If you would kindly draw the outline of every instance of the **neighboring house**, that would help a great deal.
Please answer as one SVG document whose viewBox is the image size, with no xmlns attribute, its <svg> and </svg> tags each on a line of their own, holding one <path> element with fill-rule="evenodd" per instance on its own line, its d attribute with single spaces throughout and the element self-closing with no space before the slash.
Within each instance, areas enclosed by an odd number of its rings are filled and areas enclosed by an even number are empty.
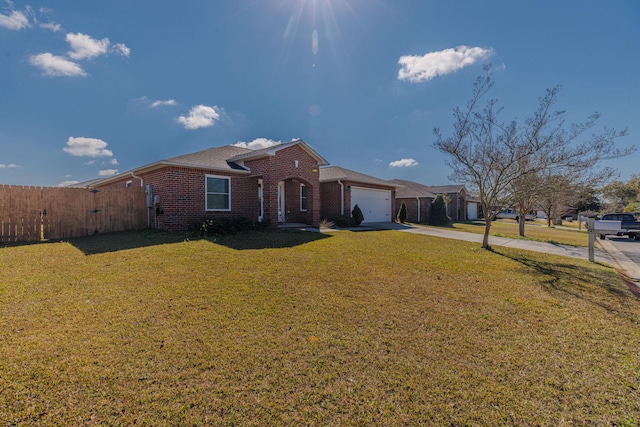
<svg viewBox="0 0 640 427">
<path fill-rule="evenodd" d="M 418 223 L 426 223 L 429 213 L 430 206 L 436 196 L 428 186 L 419 183 L 403 180 L 395 179 L 389 182 L 399 185 L 396 191 L 395 206 L 396 216 L 403 201 L 407 208 L 407 222 Z"/>
<path fill-rule="evenodd" d="M 428 214 L 428 208 L 437 195 L 442 194 L 446 196 L 447 204 L 447 213 L 452 221 L 461 221 L 474 218 L 469 218 L 468 211 L 469 206 L 467 202 L 468 196 L 467 191 L 464 185 L 429 186 L 410 181 L 396 179 L 388 182 L 399 184 L 399 187 L 396 194 L 396 212 L 403 200 L 408 210 L 412 209 L 416 211 L 416 216 L 411 218 L 417 218 L 417 207 L 420 206 L 420 218 L 417 222 L 427 222 Z M 420 205 L 417 204 L 417 200 L 420 200 Z M 407 220 L 412 223 L 412 219 Z"/>
<path fill-rule="evenodd" d="M 439 194 L 443 194 L 447 196 L 447 212 L 452 221 L 463 221 L 467 219 L 467 191 L 464 185 L 446 185 L 444 186 L 429 186 L 430 191 L 437 195 Z"/>
<path fill-rule="evenodd" d="M 395 190 L 398 186 L 397 184 L 337 166 L 320 168 L 320 189 L 321 217 L 327 219 L 351 216 L 351 212 L 357 203 L 364 216 L 364 222 L 387 222 L 395 220 L 394 209 Z"/>
<path fill-rule="evenodd" d="M 318 225 L 321 219 L 319 167 L 328 165 L 327 161 L 301 139 L 258 150 L 254 150 L 230 145 L 208 149 L 159 161 L 94 183 L 92 187 L 138 185 L 147 187 L 150 223 L 157 228 L 168 230 L 182 230 L 195 222 L 222 216 L 243 216 L 256 221 L 267 221 L 271 223 L 300 223 Z"/>
</svg>

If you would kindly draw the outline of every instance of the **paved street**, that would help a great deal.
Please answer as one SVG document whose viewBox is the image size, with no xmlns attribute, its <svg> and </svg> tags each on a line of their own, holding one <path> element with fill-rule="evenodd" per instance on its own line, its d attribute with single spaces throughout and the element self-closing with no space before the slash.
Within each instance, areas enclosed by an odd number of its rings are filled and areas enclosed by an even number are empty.
<svg viewBox="0 0 640 427">
<path fill-rule="evenodd" d="M 624 237 L 608 236 L 607 239 L 619 250 L 623 253 L 630 259 L 636 263 L 640 265 L 640 241 Z"/>
<path fill-rule="evenodd" d="M 640 282 L 640 241 L 635 240 L 627 237 L 622 237 L 608 236 L 606 240 L 602 240 L 598 239 L 598 244 L 614 256 L 616 264 L 635 282 Z"/>
</svg>

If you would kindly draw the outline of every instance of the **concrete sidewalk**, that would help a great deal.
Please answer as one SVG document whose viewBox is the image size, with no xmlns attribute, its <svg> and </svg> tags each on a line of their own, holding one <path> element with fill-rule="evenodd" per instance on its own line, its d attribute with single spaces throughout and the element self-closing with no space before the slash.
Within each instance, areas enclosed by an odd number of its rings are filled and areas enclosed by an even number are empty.
<svg viewBox="0 0 640 427">
<path fill-rule="evenodd" d="M 546 253 L 588 260 L 588 248 L 525 240 L 493 236 L 489 236 L 489 244 L 493 246 L 501 246 Z M 392 223 L 369 223 L 365 226 L 373 230 L 396 230 L 405 232 L 478 243 L 482 243 L 483 235 L 444 228 Z M 597 244 L 601 248 L 595 248 L 595 261 L 610 265 L 619 270 L 634 282 L 640 282 L 640 266 L 627 257 L 608 241 L 597 240 Z"/>
</svg>

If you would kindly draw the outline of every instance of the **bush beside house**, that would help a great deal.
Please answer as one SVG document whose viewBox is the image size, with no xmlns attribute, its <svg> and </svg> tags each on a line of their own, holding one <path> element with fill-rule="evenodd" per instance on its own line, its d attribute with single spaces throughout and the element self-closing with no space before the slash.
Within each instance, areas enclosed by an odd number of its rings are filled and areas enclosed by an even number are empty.
<svg viewBox="0 0 640 427">
<path fill-rule="evenodd" d="M 438 194 L 431 204 L 430 210 L 430 214 L 428 220 L 428 225 L 445 225 L 449 223 L 450 219 L 447 213 L 447 207 L 445 197 L 443 194 Z"/>
</svg>

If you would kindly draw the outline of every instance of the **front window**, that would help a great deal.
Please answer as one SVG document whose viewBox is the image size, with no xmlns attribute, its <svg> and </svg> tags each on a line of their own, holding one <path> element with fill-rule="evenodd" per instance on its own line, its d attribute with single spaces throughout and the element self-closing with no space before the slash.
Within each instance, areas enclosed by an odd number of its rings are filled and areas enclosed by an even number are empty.
<svg viewBox="0 0 640 427">
<path fill-rule="evenodd" d="M 206 210 L 225 210 L 227 211 L 231 209 L 230 200 L 230 177 L 225 177 L 206 175 Z"/>
<path fill-rule="evenodd" d="M 300 201 L 301 211 L 306 211 L 307 209 L 307 192 L 305 184 L 301 184 L 300 189 Z"/>
</svg>

